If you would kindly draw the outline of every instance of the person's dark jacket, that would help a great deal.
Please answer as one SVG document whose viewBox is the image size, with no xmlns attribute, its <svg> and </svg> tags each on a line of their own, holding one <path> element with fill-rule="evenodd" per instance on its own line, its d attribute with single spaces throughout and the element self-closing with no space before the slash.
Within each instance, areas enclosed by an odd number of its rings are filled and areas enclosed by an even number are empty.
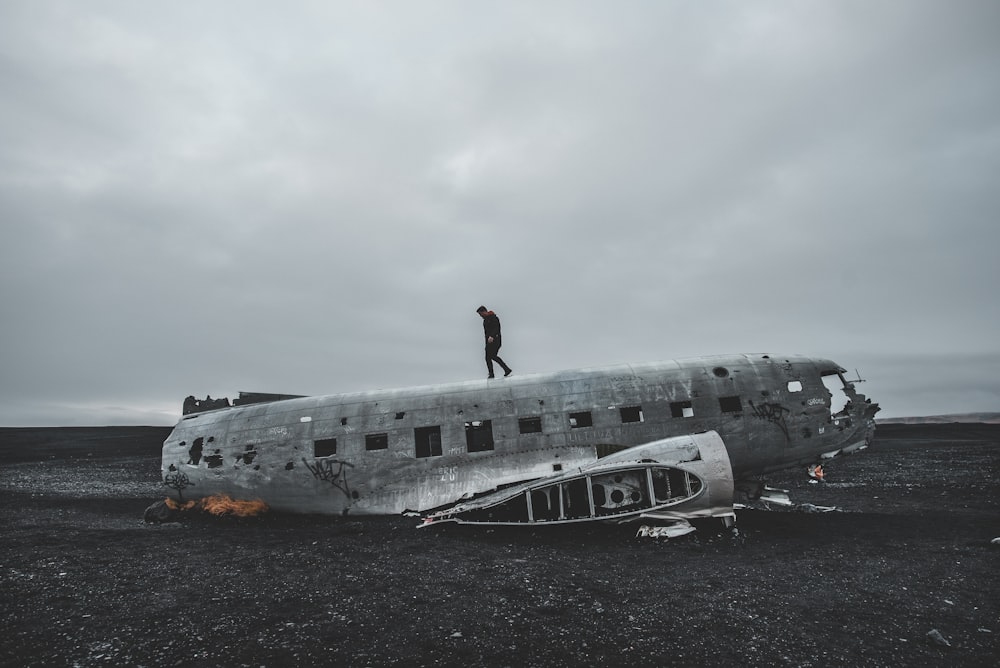
<svg viewBox="0 0 1000 668">
<path fill-rule="evenodd" d="M 498 344 L 500 342 L 501 332 L 500 322 L 498 316 L 492 311 L 488 311 L 483 320 L 484 336 L 487 341 L 490 336 L 494 337 L 494 344 Z"/>
</svg>

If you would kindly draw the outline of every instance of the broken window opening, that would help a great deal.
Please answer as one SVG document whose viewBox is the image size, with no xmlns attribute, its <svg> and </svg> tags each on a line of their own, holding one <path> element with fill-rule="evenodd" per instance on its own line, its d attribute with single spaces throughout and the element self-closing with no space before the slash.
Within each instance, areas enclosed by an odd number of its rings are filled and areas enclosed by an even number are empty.
<svg viewBox="0 0 1000 668">
<path fill-rule="evenodd" d="M 403 419 L 405 415 L 405 412 L 401 411 L 402 412 L 396 412 L 395 415 L 395 419 L 398 420 Z"/>
<path fill-rule="evenodd" d="M 724 413 L 742 413 L 742 404 L 739 396 L 728 396 L 726 397 L 719 397 L 720 410 Z"/>
<path fill-rule="evenodd" d="M 641 406 L 633 406 L 631 407 L 624 407 L 620 408 L 621 419 L 622 423 L 639 423 L 644 422 L 644 418 Z"/>
<path fill-rule="evenodd" d="M 803 388 L 801 381 L 795 380 L 788 382 L 787 386 L 788 392 L 801 392 Z"/>
<path fill-rule="evenodd" d="M 467 444 L 467 451 L 470 452 L 494 451 L 494 443 L 491 420 L 484 420 L 482 421 L 473 421 L 465 422 L 465 429 Z"/>
<path fill-rule="evenodd" d="M 729 376 L 729 371 L 724 367 L 715 367 L 713 370 L 714 375 L 719 378 L 725 378 Z"/>
<path fill-rule="evenodd" d="M 328 438 L 326 439 L 319 439 L 314 441 L 314 457 L 318 458 L 331 456 L 337 454 L 337 438 Z"/>
<path fill-rule="evenodd" d="M 367 451 L 379 450 L 388 448 L 388 433 L 379 433 L 377 434 L 369 434 L 365 436 L 365 447 Z"/>
<path fill-rule="evenodd" d="M 414 429 L 415 443 L 415 453 L 416 457 L 421 458 L 438 456 L 442 455 L 441 435 L 440 426 L 428 426 Z"/>
<path fill-rule="evenodd" d="M 694 416 L 693 406 L 690 400 L 685 401 L 671 402 L 670 406 L 672 418 L 689 418 Z"/>
<path fill-rule="evenodd" d="M 189 461 L 188 463 L 196 466 L 200 463 L 202 456 L 203 444 L 204 440 L 203 437 L 199 437 L 194 440 L 191 448 L 189 450 Z"/>
<path fill-rule="evenodd" d="M 243 454 L 237 457 L 237 461 L 242 460 L 244 464 L 248 465 L 252 464 L 257 454 L 256 450 L 255 450 L 253 445 L 247 444 L 249 445 L 245 445 L 245 450 Z"/>
<path fill-rule="evenodd" d="M 538 433 L 542 432 L 541 417 L 525 417 L 523 418 L 519 418 L 518 422 L 519 428 L 519 433 L 522 434 Z"/>
<path fill-rule="evenodd" d="M 588 411 L 583 412 L 571 413 L 569 416 L 570 427 L 573 428 L 593 427 L 592 413 Z"/>
<path fill-rule="evenodd" d="M 847 415 L 851 401 L 850 397 L 846 391 L 849 384 L 839 372 L 830 372 L 821 376 L 824 385 L 830 394 L 830 404 L 829 404 L 831 415 Z"/>
</svg>

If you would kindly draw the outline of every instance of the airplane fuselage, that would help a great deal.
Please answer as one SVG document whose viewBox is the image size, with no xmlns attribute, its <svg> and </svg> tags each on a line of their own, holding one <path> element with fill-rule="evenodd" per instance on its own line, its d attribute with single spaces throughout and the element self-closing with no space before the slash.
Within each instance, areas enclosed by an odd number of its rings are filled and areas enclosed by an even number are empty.
<svg viewBox="0 0 1000 668">
<path fill-rule="evenodd" d="M 238 499 L 262 499 L 275 510 L 331 514 L 393 514 L 434 508 L 506 485 L 557 475 L 593 464 L 603 457 L 661 439 L 713 431 L 721 437 L 736 481 L 791 466 L 806 465 L 865 446 L 873 436 L 875 406 L 843 378 L 844 369 L 829 360 L 797 356 L 749 354 L 617 366 L 400 389 L 302 398 L 215 410 L 183 417 L 163 445 L 162 477 L 174 496 L 186 500 L 223 493 Z"/>
</svg>

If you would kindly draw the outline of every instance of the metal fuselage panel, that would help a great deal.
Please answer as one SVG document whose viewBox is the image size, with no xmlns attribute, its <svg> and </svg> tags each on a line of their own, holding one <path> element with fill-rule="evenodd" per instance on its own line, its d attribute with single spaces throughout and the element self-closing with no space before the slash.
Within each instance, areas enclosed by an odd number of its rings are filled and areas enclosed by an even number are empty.
<svg viewBox="0 0 1000 668">
<path fill-rule="evenodd" d="M 318 513 L 388 514 L 433 508 L 504 485 L 547 476 L 596 462 L 599 455 L 665 438 L 714 430 L 724 439 L 735 478 L 749 477 L 794 465 L 814 463 L 824 454 L 864 444 L 871 438 L 876 408 L 841 377 L 842 368 L 828 360 L 797 356 L 733 355 L 532 375 L 422 387 L 314 397 L 222 409 L 184 417 L 163 444 L 163 479 L 174 497 L 190 499 L 221 493 L 244 499 L 261 499 L 277 510 Z M 840 379 L 849 403 L 834 416 L 824 375 Z"/>
</svg>

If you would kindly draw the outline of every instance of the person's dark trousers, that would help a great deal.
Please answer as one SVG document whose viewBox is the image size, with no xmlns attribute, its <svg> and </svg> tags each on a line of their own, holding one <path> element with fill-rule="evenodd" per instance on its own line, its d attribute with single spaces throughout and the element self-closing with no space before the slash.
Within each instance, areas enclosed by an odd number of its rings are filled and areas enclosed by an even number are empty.
<svg viewBox="0 0 1000 668">
<path fill-rule="evenodd" d="M 506 374 L 511 373 L 511 370 L 498 355 L 501 343 L 500 341 L 495 339 L 493 343 L 487 343 L 485 347 L 485 356 L 489 377 L 494 377 L 494 371 L 493 362 L 496 361 L 504 370 Z"/>
</svg>

